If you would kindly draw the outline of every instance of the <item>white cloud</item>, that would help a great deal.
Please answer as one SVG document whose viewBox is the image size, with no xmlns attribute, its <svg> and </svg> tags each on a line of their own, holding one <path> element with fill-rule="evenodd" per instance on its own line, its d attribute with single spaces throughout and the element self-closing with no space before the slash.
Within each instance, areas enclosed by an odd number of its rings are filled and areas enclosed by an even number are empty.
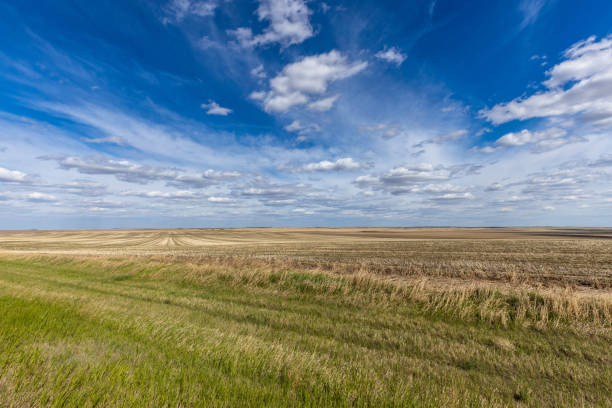
<svg viewBox="0 0 612 408">
<path fill-rule="evenodd" d="M 197 165 L 203 161 L 216 166 L 225 166 L 231 162 L 239 163 L 245 160 L 250 154 L 243 153 L 241 158 L 236 150 L 230 154 L 224 150 L 217 149 L 209 144 L 203 144 L 192 139 L 187 135 L 204 130 L 208 130 L 203 124 L 164 110 L 156 111 L 157 115 L 156 121 L 147 120 L 124 109 L 111 109 L 106 105 L 93 105 L 83 102 L 72 105 L 65 105 L 44 101 L 36 102 L 36 108 L 66 118 L 95 129 L 95 135 L 104 135 L 120 137 L 128 145 L 146 154 L 170 158 L 175 162 L 179 161 L 188 162 Z M 219 137 L 223 137 L 219 133 L 215 133 Z M 62 149 L 54 149 L 55 153 Z M 79 150 L 73 150 L 76 154 Z M 62 131 L 57 129 L 58 134 Z"/>
<path fill-rule="evenodd" d="M 402 127 L 397 124 L 390 124 L 380 123 L 373 125 L 362 125 L 358 127 L 360 130 L 373 133 L 380 133 L 380 135 L 383 139 L 388 140 L 394 138 L 398 136 L 402 133 Z"/>
<path fill-rule="evenodd" d="M 208 198 L 209 203 L 210 202 L 221 203 L 229 203 L 235 201 L 230 198 L 226 197 L 220 197 L 212 196 Z"/>
<path fill-rule="evenodd" d="M 484 153 L 492 153 L 501 149 L 526 145 L 532 145 L 531 151 L 535 153 L 541 153 L 557 149 L 568 144 L 585 142 L 588 140 L 581 136 L 575 136 L 565 137 L 568 133 L 567 130 L 559 128 L 550 128 L 543 130 L 534 132 L 524 129 L 518 132 L 511 132 L 504 135 L 495 141 L 494 146 L 487 146 L 480 148 L 474 148 L 473 151 Z"/>
<path fill-rule="evenodd" d="M 227 49 L 227 45 L 219 41 L 214 40 L 212 39 L 208 36 L 204 35 L 198 40 L 194 43 L 197 47 L 203 50 L 210 50 L 214 49 L 220 51 Z"/>
<path fill-rule="evenodd" d="M 305 209 L 303 208 L 296 208 L 291 211 L 294 213 L 298 213 L 306 215 L 313 215 L 314 213 L 314 211 Z"/>
<path fill-rule="evenodd" d="M 170 21 L 180 22 L 190 15 L 201 17 L 204 17 L 213 15 L 218 5 L 217 1 L 211 0 L 172 0 L 166 5 L 165 10 L 168 16 L 162 22 L 167 23 Z"/>
<path fill-rule="evenodd" d="M 294 132 L 303 135 L 312 132 L 318 132 L 322 130 L 319 125 L 315 124 L 303 125 L 299 120 L 295 120 L 288 125 L 283 128 L 290 132 Z"/>
<path fill-rule="evenodd" d="M 209 100 L 209 104 L 203 104 L 202 103 L 201 108 L 208 110 L 205 112 L 209 115 L 214 115 L 225 116 L 229 115 L 232 111 L 232 109 L 222 107 L 217 103 L 214 101 Z"/>
<path fill-rule="evenodd" d="M 299 132 L 299 131 L 304 129 L 304 125 L 303 127 L 299 120 L 295 120 L 289 124 L 286 127 L 285 125 L 285 130 L 288 132 Z"/>
<path fill-rule="evenodd" d="M 122 146 L 127 144 L 126 140 L 120 137 L 114 136 L 105 136 L 107 137 L 91 138 L 84 138 L 83 140 L 88 143 L 102 144 L 106 143 L 119 145 Z"/>
<path fill-rule="evenodd" d="M 446 169 L 436 167 L 428 163 L 424 163 L 416 165 L 407 165 L 396 167 L 384 173 L 377 175 L 368 175 L 360 176 L 355 179 L 354 184 L 361 188 L 371 188 L 377 190 L 383 190 L 395 194 L 403 194 L 413 192 L 412 188 L 417 184 L 449 180 L 451 176 L 451 172 Z"/>
<path fill-rule="evenodd" d="M 469 175 L 474 175 L 479 173 L 483 166 L 469 163 L 459 164 L 449 166 L 435 165 L 428 163 L 421 163 L 419 164 L 407 164 L 399 166 L 380 174 L 368 175 L 357 177 L 352 183 L 358 187 L 364 189 L 369 188 L 375 190 L 381 190 L 396 195 L 414 193 L 431 194 L 439 197 L 446 194 L 456 194 L 463 193 L 465 188 L 448 184 L 432 184 Z"/>
<path fill-rule="evenodd" d="M 15 170 L 11 170 L 1 167 L 0 168 L 0 182 L 11 183 L 20 183 L 27 182 L 28 178 L 27 174 L 23 172 Z"/>
<path fill-rule="evenodd" d="M 310 110 L 322 112 L 331 109 L 336 100 L 338 99 L 339 95 L 334 95 L 329 97 L 328 97 L 317 100 L 312 102 L 307 105 Z"/>
<path fill-rule="evenodd" d="M 456 141 L 459 140 L 468 134 L 468 131 L 465 129 L 460 129 L 454 131 L 443 134 L 434 138 L 428 139 L 414 145 L 412 146 L 416 148 L 420 148 L 427 144 L 442 144 L 446 142 Z"/>
<path fill-rule="evenodd" d="M 52 202 L 56 201 L 56 197 L 52 195 L 47 194 L 38 192 L 33 192 L 26 195 L 26 199 L 29 201 L 34 202 Z"/>
<path fill-rule="evenodd" d="M 163 181 L 172 186 L 179 186 L 195 188 L 202 188 L 228 181 L 234 180 L 242 175 L 237 171 L 229 171 L 207 170 L 201 173 L 189 173 L 173 168 L 164 168 L 141 165 L 124 160 L 116 160 L 99 157 L 80 158 L 75 156 L 67 157 L 44 156 L 39 159 L 56 161 L 62 170 L 75 169 L 82 174 L 97 175 L 111 175 L 122 181 L 133 183 L 144 184 L 155 181 Z"/>
<path fill-rule="evenodd" d="M 524 120 L 532 118 L 577 115 L 584 121 L 600 126 L 612 127 L 612 35 L 597 41 L 593 36 L 572 46 L 564 54 L 566 60 L 556 65 L 546 73 L 549 78 L 542 84 L 548 89 L 524 98 L 518 98 L 506 103 L 499 104 L 490 109 L 481 109 L 480 114 L 494 124 L 499 124 L 515 120 Z"/>
<path fill-rule="evenodd" d="M 264 69 L 263 64 L 260 64 L 260 65 L 250 71 L 251 76 L 252 76 L 259 79 L 263 79 L 267 77 L 267 75 Z"/>
<path fill-rule="evenodd" d="M 420 193 L 443 194 L 459 193 L 464 191 L 464 187 L 454 185 L 450 184 L 429 184 L 422 186 L 418 185 L 411 188 L 411 192 Z"/>
<path fill-rule="evenodd" d="M 519 5 L 519 11 L 522 13 L 523 17 L 520 27 L 522 29 L 536 21 L 542 8 L 546 4 L 547 0 L 522 0 Z"/>
<path fill-rule="evenodd" d="M 487 154 L 496 152 L 498 150 L 494 147 L 490 146 L 484 146 L 482 147 L 474 147 L 470 149 L 470 151 L 478 153 L 485 153 Z"/>
<path fill-rule="evenodd" d="M 250 99 L 257 100 L 264 100 L 266 96 L 266 92 L 262 91 L 253 91 L 249 96 Z"/>
<path fill-rule="evenodd" d="M 197 197 L 197 196 L 194 192 L 186 190 L 180 190 L 178 191 L 128 191 L 121 193 L 121 195 L 134 196 L 146 198 L 153 198 L 176 199 L 191 199 Z"/>
<path fill-rule="evenodd" d="M 402 53 L 400 49 L 396 47 L 387 48 L 383 49 L 374 55 L 378 58 L 397 65 L 398 67 L 402 64 L 407 57 L 406 55 Z"/>
<path fill-rule="evenodd" d="M 300 43 L 313 36 L 313 29 L 309 21 L 311 10 L 306 6 L 306 2 L 302 0 L 260 0 L 259 6 L 256 12 L 258 17 L 259 21 L 269 21 L 269 26 L 260 34 L 254 35 L 250 28 L 243 27 L 229 31 L 243 47 L 248 47 L 259 46 L 274 43 L 279 43 L 284 47 Z"/>
<path fill-rule="evenodd" d="M 294 120 L 291 124 L 287 125 L 284 129 L 290 132 L 298 132 L 304 129 L 304 126 L 302 126 L 299 120 Z"/>
<path fill-rule="evenodd" d="M 457 201 L 469 200 L 473 200 L 474 196 L 468 192 L 463 193 L 448 193 L 431 197 L 430 200 L 438 203 L 451 204 Z"/>
<path fill-rule="evenodd" d="M 580 136 L 572 136 L 564 138 L 555 138 L 543 139 L 537 142 L 531 151 L 535 153 L 541 153 L 550 151 L 555 150 L 569 144 L 582 143 L 588 142 L 587 138 Z"/>
<path fill-rule="evenodd" d="M 326 160 L 314 163 L 310 163 L 303 166 L 301 170 L 309 172 L 330 171 L 341 171 L 352 170 L 367 169 L 372 167 L 372 164 L 368 163 L 358 162 L 351 158 L 347 157 L 338 159 L 334 162 Z"/>
<path fill-rule="evenodd" d="M 265 110 L 269 112 L 285 112 L 295 106 L 303 105 L 309 102 L 311 95 L 320 95 L 325 93 L 330 83 L 353 76 L 364 69 L 368 63 L 359 61 L 350 64 L 346 57 L 334 50 L 327 53 L 306 57 L 297 62 L 292 63 L 284 67 L 278 75 L 270 80 L 270 90 L 266 92 L 253 92 L 250 98 L 263 100 Z M 338 95 L 312 102 L 313 109 L 322 109 L 331 107 Z"/>
<path fill-rule="evenodd" d="M 518 146 L 526 144 L 531 142 L 533 138 L 533 134 L 529 130 L 525 129 L 519 132 L 514 132 L 506 134 L 498 139 L 495 143 L 496 145 L 505 147 L 514 146 Z"/>
</svg>

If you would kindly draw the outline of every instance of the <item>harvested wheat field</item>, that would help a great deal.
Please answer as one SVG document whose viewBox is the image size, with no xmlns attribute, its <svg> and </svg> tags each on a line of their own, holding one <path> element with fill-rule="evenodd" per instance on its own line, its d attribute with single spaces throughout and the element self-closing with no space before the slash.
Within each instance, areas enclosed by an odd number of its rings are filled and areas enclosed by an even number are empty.
<svg viewBox="0 0 612 408">
<path fill-rule="evenodd" d="M 569 407 L 612 406 L 612 229 L 527 228 L 523 229 L 261 229 L 0 231 L 0 405 L 10 407 L 304 406 L 491 407 L 516 406 Z"/>
</svg>

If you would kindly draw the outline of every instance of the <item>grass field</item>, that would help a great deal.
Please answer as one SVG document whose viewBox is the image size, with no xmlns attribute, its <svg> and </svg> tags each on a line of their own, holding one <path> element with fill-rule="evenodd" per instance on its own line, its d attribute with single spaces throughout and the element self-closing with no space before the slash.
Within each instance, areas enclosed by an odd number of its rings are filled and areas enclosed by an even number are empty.
<svg viewBox="0 0 612 408">
<path fill-rule="evenodd" d="M 404 406 L 445 407 L 481 406 L 612 407 L 612 229 L 301 229 L 30 231 L 0 232 L 0 407 L 185 406 Z"/>
</svg>

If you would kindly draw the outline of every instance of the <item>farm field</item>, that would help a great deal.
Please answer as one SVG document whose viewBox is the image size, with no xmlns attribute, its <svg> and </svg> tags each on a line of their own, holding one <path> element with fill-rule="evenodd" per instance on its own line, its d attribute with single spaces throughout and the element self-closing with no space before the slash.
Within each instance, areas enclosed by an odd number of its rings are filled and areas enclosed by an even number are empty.
<svg viewBox="0 0 612 408">
<path fill-rule="evenodd" d="M 464 407 L 540 406 L 545 407 L 612 406 L 612 230 L 567 228 L 467 229 L 438 228 L 392 229 L 387 228 L 289 229 L 232 229 L 0 231 L 0 406 L 14 407 L 155 406 L 367 406 Z"/>
</svg>

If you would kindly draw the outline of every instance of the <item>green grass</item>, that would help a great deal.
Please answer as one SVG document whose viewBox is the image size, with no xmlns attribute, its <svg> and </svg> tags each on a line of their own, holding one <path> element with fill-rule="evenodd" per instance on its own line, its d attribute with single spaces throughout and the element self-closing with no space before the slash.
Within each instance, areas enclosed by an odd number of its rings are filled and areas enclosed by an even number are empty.
<svg viewBox="0 0 612 408">
<path fill-rule="evenodd" d="M 452 296 L 420 292 L 380 280 L 320 273 L 277 271 L 213 270 L 180 263 L 115 258 L 0 257 L 0 405 L 10 407 L 50 406 L 57 407 L 116 406 L 443 406 L 612 406 L 612 333 L 608 321 L 567 317 L 555 319 L 553 308 L 546 320 L 516 317 L 511 308 L 520 304 L 516 296 L 497 292 L 471 294 L 462 300 L 465 311 L 457 311 Z M 506 309 L 507 319 L 490 318 L 498 308 Z M 533 303 L 542 306 L 547 299 L 534 296 Z"/>
</svg>

